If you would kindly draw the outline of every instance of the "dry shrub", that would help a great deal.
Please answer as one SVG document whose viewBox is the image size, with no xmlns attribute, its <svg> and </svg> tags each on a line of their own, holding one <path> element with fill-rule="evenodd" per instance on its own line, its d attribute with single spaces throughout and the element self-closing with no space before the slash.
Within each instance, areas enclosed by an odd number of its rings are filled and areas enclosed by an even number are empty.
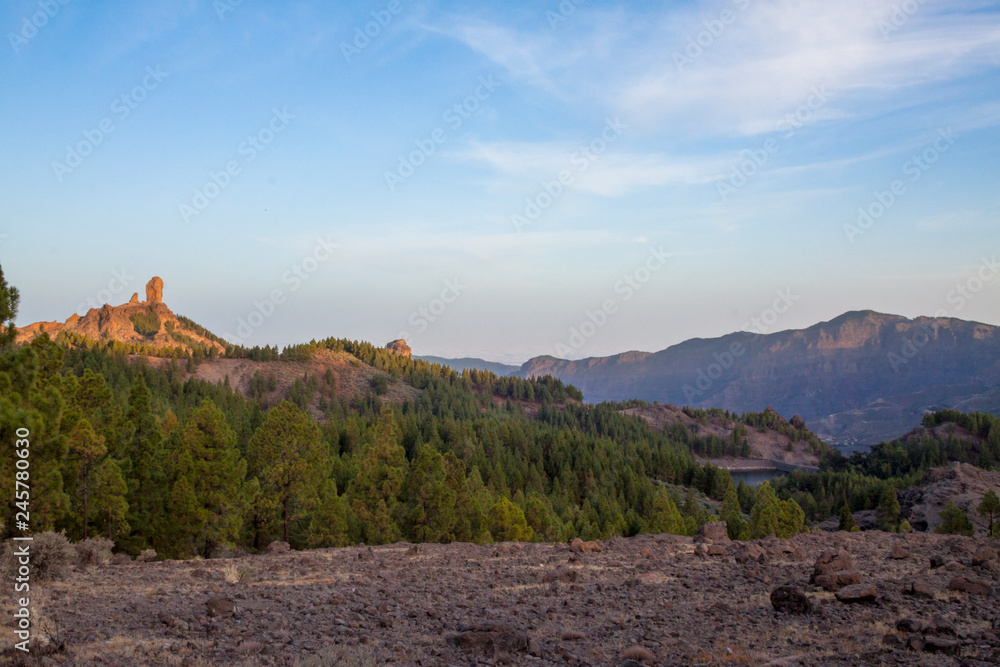
<svg viewBox="0 0 1000 667">
<path fill-rule="evenodd" d="M 648 650 L 640 646 L 632 646 L 622 652 L 621 657 L 626 660 L 630 659 L 648 664 L 654 664 L 656 661 L 654 654 Z"/>
<path fill-rule="evenodd" d="M 293 667 L 379 667 L 386 663 L 386 657 L 383 652 L 373 648 L 358 646 L 328 645 L 313 655 L 298 658 Z"/>
<path fill-rule="evenodd" d="M 158 555 L 154 549 L 145 549 L 137 556 L 136 561 L 139 562 L 151 562 L 156 560 Z"/>
<path fill-rule="evenodd" d="M 92 565 L 103 567 L 112 562 L 113 556 L 112 551 L 114 544 L 112 540 L 102 537 L 89 538 L 74 545 L 78 559 L 78 563 L 84 567 Z"/>
<path fill-rule="evenodd" d="M 223 573 L 225 581 L 231 584 L 242 583 L 253 583 L 260 580 L 260 569 L 253 565 L 248 563 L 242 563 L 238 564 L 231 562 L 227 562 L 223 568 Z"/>
<path fill-rule="evenodd" d="M 0 567 L 4 581 L 13 576 L 20 564 L 14 554 L 16 549 L 26 545 L 29 546 L 31 575 L 31 583 L 63 579 L 75 557 L 75 551 L 63 532 L 46 531 L 33 536 L 33 540 L 16 542 L 10 539 L 5 545 L 0 556 Z"/>
</svg>

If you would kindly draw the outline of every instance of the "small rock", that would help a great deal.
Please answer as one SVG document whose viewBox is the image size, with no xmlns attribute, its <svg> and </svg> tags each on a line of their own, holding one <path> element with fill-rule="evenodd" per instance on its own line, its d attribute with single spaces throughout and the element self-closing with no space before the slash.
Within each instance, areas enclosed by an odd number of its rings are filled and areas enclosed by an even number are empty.
<svg viewBox="0 0 1000 667">
<path fill-rule="evenodd" d="M 951 561 L 945 565 L 944 569 L 951 572 L 964 572 L 966 568 L 964 565 L 957 561 Z"/>
<path fill-rule="evenodd" d="M 600 541 L 584 541 L 579 538 L 573 538 L 569 544 L 570 550 L 576 553 L 598 553 L 603 551 Z"/>
<path fill-rule="evenodd" d="M 722 556 L 726 554 L 726 549 L 723 545 L 719 544 L 708 545 L 708 555 L 713 556 Z"/>
<path fill-rule="evenodd" d="M 972 560 L 973 566 L 982 566 L 992 561 L 998 560 L 998 551 L 991 547 L 980 547 L 973 556 Z"/>
<path fill-rule="evenodd" d="M 948 586 L 948 590 L 964 592 L 971 595 L 988 595 L 991 591 L 991 586 L 985 581 L 971 577 L 963 576 L 959 576 L 952 579 Z"/>
<path fill-rule="evenodd" d="M 531 641 L 526 633 L 507 626 L 499 625 L 481 625 L 451 634 L 446 639 L 447 643 L 468 652 L 478 653 L 489 656 L 493 656 L 503 652 L 527 652 Z"/>
<path fill-rule="evenodd" d="M 957 640 L 934 636 L 926 636 L 924 639 L 922 650 L 929 653 L 941 653 L 947 655 L 956 655 L 960 652 L 961 644 Z"/>
<path fill-rule="evenodd" d="M 890 558 L 896 560 L 902 560 L 908 558 L 910 554 L 909 550 L 904 546 L 900 544 L 896 544 L 893 548 L 890 553 Z"/>
<path fill-rule="evenodd" d="M 228 618 L 237 613 L 238 609 L 232 599 L 220 596 L 215 596 L 210 598 L 206 603 L 207 615 L 212 618 Z"/>
<path fill-rule="evenodd" d="M 737 549 L 735 555 L 736 562 L 743 564 L 753 561 L 763 564 L 767 561 L 767 555 L 763 548 L 756 544 L 752 543 L 742 543 Z"/>
<path fill-rule="evenodd" d="M 895 627 L 899 632 L 916 633 L 921 632 L 927 626 L 925 622 L 917 619 L 901 618 L 896 622 Z"/>
<path fill-rule="evenodd" d="M 725 543 L 730 541 L 727 530 L 727 524 L 723 521 L 715 521 L 706 523 L 699 529 L 698 538 L 702 540 L 709 540 L 713 543 Z"/>
<path fill-rule="evenodd" d="M 937 588 L 932 580 L 921 578 L 915 580 L 906 587 L 903 592 L 906 594 L 927 598 L 934 598 L 937 591 Z"/>
<path fill-rule="evenodd" d="M 849 571 L 854 569 L 854 565 L 850 555 L 846 550 L 842 549 L 832 550 L 823 551 L 815 562 L 812 578 L 813 583 L 818 576 L 833 574 L 844 571 Z"/>
<path fill-rule="evenodd" d="M 809 599 L 804 593 L 794 586 L 782 586 L 773 590 L 770 595 L 770 600 L 775 611 L 786 613 L 799 614 L 806 614 L 811 611 L 812 605 Z"/>
<path fill-rule="evenodd" d="M 878 596 L 876 587 L 872 584 L 853 584 L 845 587 L 836 592 L 836 598 L 842 602 L 847 603 L 867 603 L 874 602 Z"/>
<path fill-rule="evenodd" d="M 945 565 L 945 561 L 943 557 L 939 556 L 932 556 L 929 561 L 931 569 L 937 569 L 942 567 Z"/>
</svg>

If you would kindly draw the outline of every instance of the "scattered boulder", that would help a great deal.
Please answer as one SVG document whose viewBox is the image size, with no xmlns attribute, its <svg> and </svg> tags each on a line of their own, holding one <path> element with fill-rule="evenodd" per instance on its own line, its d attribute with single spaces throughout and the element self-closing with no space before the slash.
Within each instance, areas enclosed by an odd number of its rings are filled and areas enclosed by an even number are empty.
<svg viewBox="0 0 1000 667">
<path fill-rule="evenodd" d="M 934 598 L 938 590 L 934 582 L 928 578 L 918 578 L 905 587 L 903 593 L 910 595 L 927 598 Z"/>
<path fill-rule="evenodd" d="M 285 553 L 290 551 L 290 547 L 289 543 L 282 541 L 274 541 L 269 544 L 267 548 L 267 552 L 273 554 L 278 554 Z"/>
<path fill-rule="evenodd" d="M 702 541 L 711 541 L 711 543 L 725 543 L 730 541 L 728 535 L 726 522 L 722 521 L 706 522 L 699 530 L 698 539 Z"/>
<path fill-rule="evenodd" d="M 767 561 L 767 555 L 764 549 L 759 545 L 752 543 L 742 543 L 737 549 L 735 555 L 736 562 L 743 564 L 753 561 L 762 564 Z"/>
<path fill-rule="evenodd" d="M 220 596 L 212 596 L 205 604 L 208 617 L 213 618 L 228 618 L 233 616 L 238 612 L 238 608 L 231 598 Z"/>
<path fill-rule="evenodd" d="M 815 577 L 814 583 L 825 590 L 833 592 L 850 585 L 860 584 L 863 580 L 861 573 L 856 570 L 845 570 L 836 573 L 819 575 Z"/>
<path fill-rule="evenodd" d="M 645 546 L 640 549 L 640 555 L 646 558 L 651 558 L 655 555 L 653 551 L 649 546 Z"/>
<path fill-rule="evenodd" d="M 892 549 L 890 553 L 890 558 L 896 560 L 901 560 L 909 558 L 910 554 L 909 550 L 904 546 L 900 544 L 896 544 Z"/>
<path fill-rule="evenodd" d="M 722 556 L 726 554 L 726 549 L 723 545 L 717 544 L 713 544 L 708 546 L 708 555 L 713 556 Z"/>
<path fill-rule="evenodd" d="M 916 619 L 902 618 L 896 621 L 895 627 L 899 632 L 916 633 L 922 632 L 926 626 L 926 622 Z"/>
<path fill-rule="evenodd" d="M 600 541 L 584 541 L 579 538 L 573 538 L 569 544 L 569 549 L 575 553 L 599 553 L 603 551 Z"/>
<path fill-rule="evenodd" d="M 813 582 L 817 576 L 833 574 L 843 571 L 848 571 L 854 569 L 853 561 L 849 553 L 843 549 L 831 549 L 825 551 L 820 554 L 815 563 L 812 578 Z"/>
<path fill-rule="evenodd" d="M 840 601 L 846 603 L 870 603 L 876 601 L 878 596 L 876 587 L 872 584 L 853 584 L 845 587 L 836 592 L 836 598 Z"/>
<path fill-rule="evenodd" d="M 930 569 L 937 569 L 945 566 L 945 561 L 943 557 L 939 556 L 932 556 L 929 561 Z"/>
<path fill-rule="evenodd" d="M 960 651 L 961 645 L 959 641 L 938 636 L 931 635 L 923 637 L 923 642 L 922 651 L 930 653 L 939 653 L 947 655 L 958 655 Z"/>
<path fill-rule="evenodd" d="M 786 613 L 799 614 L 806 614 L 811 611 L 812 605 L 808 597 L 796 587 L 787 585 L 776 588 L 770 593 L 770 600 L 775 611 Z"/>
<path fill-rule="evenodd" d="M 970 595 L 988 595 L 991 591 L 991 586 L 985 581 L 971 577 L 965 576 L 958 576 L 951 580 L 948 586 L 948 590 L 964 592 Z"/>
<path fill-rule="evenodd" d="M 991 547 L 984 547 L 977 549 L 973 556 L 972 562 L 974 566 L 982 566 L 992 561 L 998 560 L 998 551 Z"/>
</svg>

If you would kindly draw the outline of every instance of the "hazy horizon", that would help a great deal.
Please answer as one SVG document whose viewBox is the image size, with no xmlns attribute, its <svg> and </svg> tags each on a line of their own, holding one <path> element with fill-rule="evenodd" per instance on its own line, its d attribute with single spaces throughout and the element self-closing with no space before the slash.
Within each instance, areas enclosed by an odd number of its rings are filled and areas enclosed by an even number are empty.
<svg viewBox="0 0 1000 667">
<path fill-rule="evenodd" d="M 991 2 L 923 2 L 906 11 L 893 1 L 824 4 L 738 0 L 638 8 L 606 2 L 523 3 L 471 8 L 450 2 L 271 6 L 225 0 L 164 2 L 154 6 L 57 2 L 46 11 L 37 1 L 8 3 L 0 12 L 7 41 L 0 71 L 5 215 L 0 221 L 0 266 L 22 295 L 17 325 L 64 318 L 95 302 L 124 303 L 155 274 L 164 278 L 164 300 L 174 311 L 245 345 L 288 344 L 331 336 L 383 343 L 404 336 L 416 354 L 517 363 L 544 354 L 574 359 L 638 350 L 657 351 L 689 339 L 724 336 L 775 310 L 766 332 L 807 327 L 857 309 L 914 317 L 938 315 L 999 325 L 1000 211 L 995 184 L 1000 168 L 1000 10 Z M 244 338 L 239 322 L 269 310 Z M 588 321 L 594 333 L 573 339 Z"/>
</svg>

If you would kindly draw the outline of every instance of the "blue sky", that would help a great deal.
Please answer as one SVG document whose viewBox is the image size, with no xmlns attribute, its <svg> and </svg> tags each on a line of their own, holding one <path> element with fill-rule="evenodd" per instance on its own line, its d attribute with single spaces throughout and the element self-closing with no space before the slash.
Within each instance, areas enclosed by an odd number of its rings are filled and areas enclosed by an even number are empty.
<svg viewBox="0 0 1000 667">
<path fill-rule="evenodd" d="M 658 350 L 691 337 L 717 336 L 767 320 L 766 331 L 802 327 L 860 308 L 913 316 L 937 313 L 1000 325 L 1000 187 L 1000 2 L 954 1 L 763 2 L 753 0 L 625 4 L 564 1 L 484 3 L 207 1 L 127 3 L 37 1 L 4 2 L 0 17 L 6 43 L 0 48 L 0 266 L 23 295 L 17 324 L 57 319 L 102 302 L 123 303 L 154 274 L 165 279 L 164 299 L 175 311 L 248 345 L 283 344 L 334 335 L 383 343 L 404 334 L 417 353 L 519 362 L 541 353 L 576 358 L 632 350 Z"/>
</svg>

